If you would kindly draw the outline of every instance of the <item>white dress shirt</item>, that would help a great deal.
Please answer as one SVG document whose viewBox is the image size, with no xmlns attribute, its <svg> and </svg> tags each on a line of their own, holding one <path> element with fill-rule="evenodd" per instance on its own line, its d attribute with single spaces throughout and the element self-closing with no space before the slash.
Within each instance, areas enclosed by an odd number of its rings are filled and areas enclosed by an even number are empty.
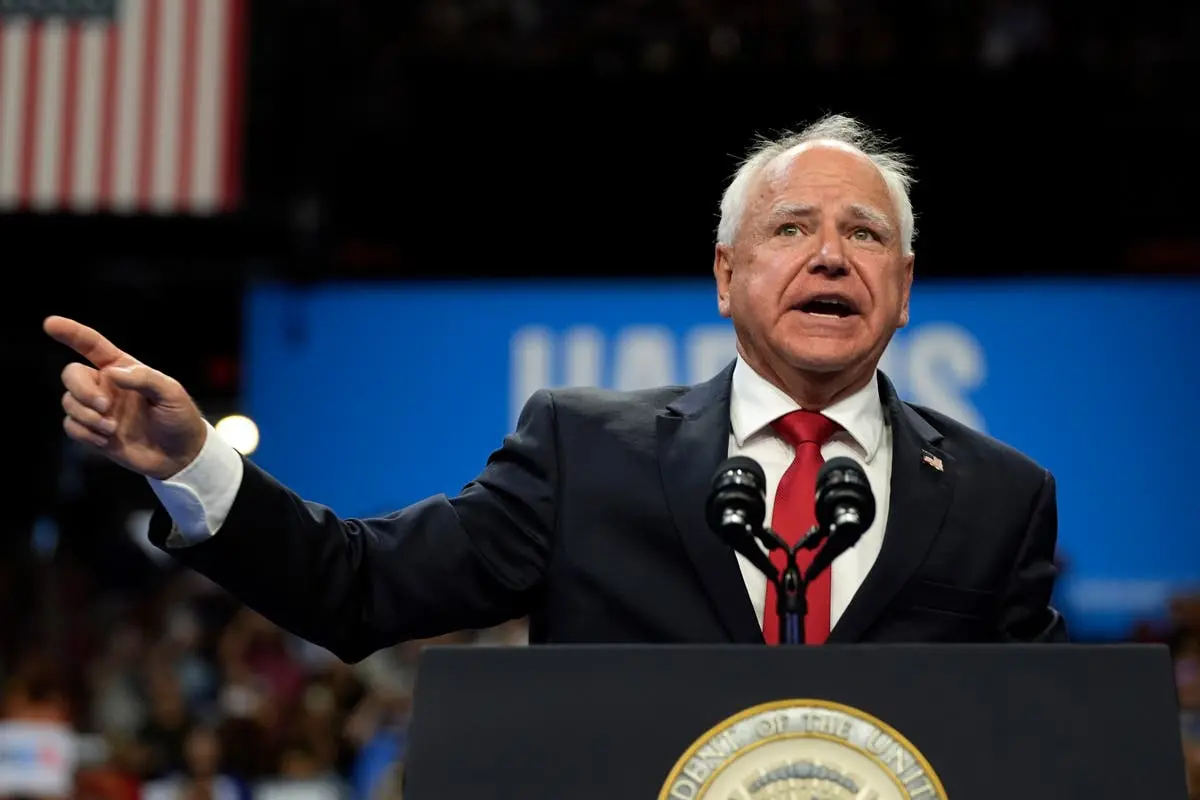
<svg viewBox="0 0 1200 800">
<path fill-rule="evenodd" d="M 830 621 L 831 628 L 836 624 L 877 559 L 887 521 L 892 460 L 892 435 L 884 415 L 877 382 L 873 379 L 866 387 L 823 410 L 823 414 L 840 425 L 841 429 L 820 450 L 825 461 L 840 456 L 850 457 L 862 465 L 874 494 L 877 510 L 874 522 L 855 545 L 836 559 L 832 566 Z M 750 456 L 762 466 L 767 482 L 767 521 L 772 517 L 775 491 L 782 476 L 794 459 L 794 447 L 776 434 L 770 423 L 801 407 L 781 390 L 759 375 L 739 357 L 735 366 L 732 380 L 729 455 Z M 737 554 L 742 574 L 761 627 L 763 623 L 767 583 L 766 577 L 742 555 Z"/>
<path fill-rule="evenodd" d="M 874 379 L 863 389 L 822 411 L 843 429 L 821 448 L 824 459 L 847 455 L 862 464 L 875 495 L 877 510 L 874 522 L 856 545 L 838 558 L 832 566 L 831 627 L 836 624 L 878 556 L 887 519 L 890 490 L 892 438 L 884 416 L 877 385 Z M 197 459 L 167 481 L 149 480 L 150 485 L 176 526 L 167 541 L 169 548 L 198 543 L 218 532 L 234 503 L 245 470 L 240 455 L 209 426 L 207 439 Z M 783 474 L 793 460 L 794 448 L 774 433 L 771 422 L 801 407 L 738 357 L 732 377 L 730 454 L 752 457 L 763 467 L 767 482 L 767 520 L 771 519 L 775 490 Z M 749 596 L 762 626 L 766 595 L 766 577 L 739 553 L 738 558 Z"/>
<path fill-rule="evenodd" d="M 151 487 L 174 523 L 174 528 L 167 540 L 168 547 L 178 547 L 201 542 L 214 534 L 221 528 L 231 509 L 242 481 L 244 466 L 240 454 L 219 436 L 212 426 L 207 424 L 207 437 L 200 453 L 188 466 L 167 480 L 148 479 Z"/>
</svg>

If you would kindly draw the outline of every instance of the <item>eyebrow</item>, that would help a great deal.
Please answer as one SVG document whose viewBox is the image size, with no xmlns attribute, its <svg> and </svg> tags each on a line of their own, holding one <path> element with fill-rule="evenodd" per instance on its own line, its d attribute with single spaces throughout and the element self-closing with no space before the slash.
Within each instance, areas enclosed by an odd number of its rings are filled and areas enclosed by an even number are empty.
<svg viewBox="0 0 1200 800">
<path fill-rule="evenodd" d="M 855 218 L 875 225 L 890 233 L 893 226 L 888 216 L 881 211 L 873 207 L 860 204 L 852 204 L 850 208 L 851 215 Z"/>
<path fill-rule="evenodd" d="M 849 206 L 849 212 L 851 217 L 856 220 L 869 223 L 889 234 L 893 233 L 894 227 L 886 214 L 872 206 L 856 203 Z M 783 203 L 774 207 L 768 215 L 768 220 L 775 221 L 815 216 L 817 212 L 816 207 L 808 204 Z"/>
</svg>

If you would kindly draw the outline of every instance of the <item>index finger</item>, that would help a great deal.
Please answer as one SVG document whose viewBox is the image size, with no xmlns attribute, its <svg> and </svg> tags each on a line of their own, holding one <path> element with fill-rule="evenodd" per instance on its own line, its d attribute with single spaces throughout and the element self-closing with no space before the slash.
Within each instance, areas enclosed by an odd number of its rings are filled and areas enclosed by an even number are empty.
<svg viewBox="0 0 1200 800">
<path fill-rule="evenodd" d="M 50 337 L 69 347 L 92 363 L 96 368 L 103 368 L 119 361 L 127 355 L 97 331 L 76 321 L 59 316 L 50 316 L 43 322 L 43 329 Z"/>
</svg>

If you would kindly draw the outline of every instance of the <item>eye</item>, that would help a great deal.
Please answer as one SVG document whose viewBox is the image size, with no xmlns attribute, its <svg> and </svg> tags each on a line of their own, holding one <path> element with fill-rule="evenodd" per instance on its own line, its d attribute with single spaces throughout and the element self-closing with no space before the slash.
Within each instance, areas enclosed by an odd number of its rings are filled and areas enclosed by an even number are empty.
<svg viewBox="0 0 1200 800">
<path fill-rule="evenodd" d="M 874 231 L 868 228 L 862 227 L 857 227 L 852 232 L 852 237 L 857 241 L 881 241 L 880 236 Z"/>
<path fill-rule="evenodd" d="M 776 229 L 775 234 L 778 236 L 797 236 L 802 233 L 801 228 L 795 223 L 783 223 Z"/>
</svg>

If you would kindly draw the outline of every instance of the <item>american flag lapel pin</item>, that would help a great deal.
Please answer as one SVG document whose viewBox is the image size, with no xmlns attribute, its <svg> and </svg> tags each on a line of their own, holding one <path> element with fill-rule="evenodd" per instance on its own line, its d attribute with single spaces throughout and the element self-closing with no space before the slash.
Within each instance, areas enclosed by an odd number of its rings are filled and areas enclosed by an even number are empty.
<svg viewBox="0 0 1200 800">
<path fill-rule="evenodd" d="M 923 462 L 940 472 L 944 472 L 944 465 L 942 459 L 933 455 L 927 451 L 923 451 Z"/>
</svg>

